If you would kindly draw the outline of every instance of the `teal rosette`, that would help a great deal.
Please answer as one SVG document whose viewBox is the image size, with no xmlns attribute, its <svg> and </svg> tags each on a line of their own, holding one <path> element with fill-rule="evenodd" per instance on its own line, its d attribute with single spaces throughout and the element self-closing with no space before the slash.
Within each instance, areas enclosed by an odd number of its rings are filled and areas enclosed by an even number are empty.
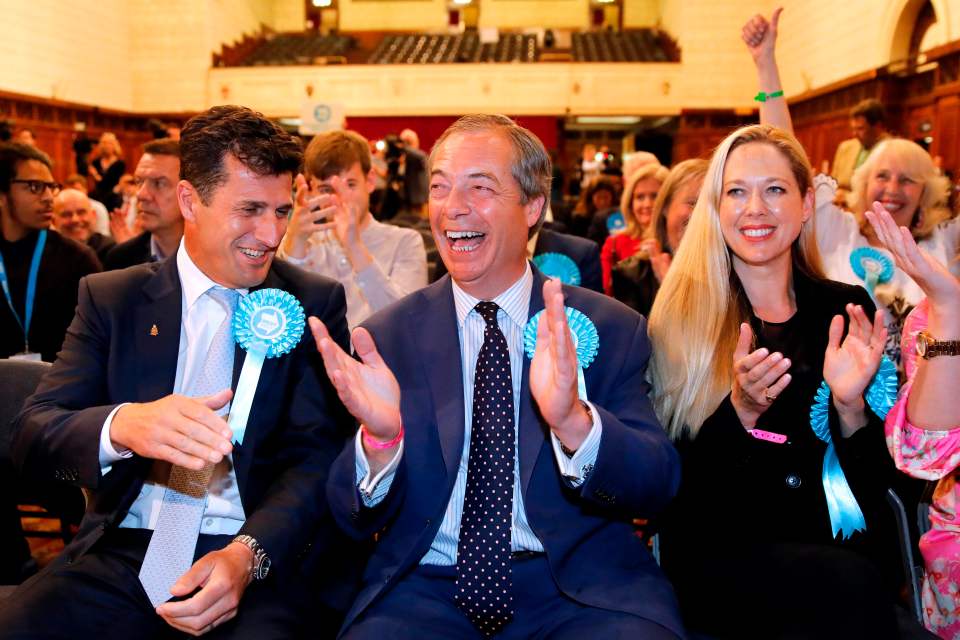
<svg viewBox="0 0 960 640">
<path fill-rule="evenodd" d="M 577 354 L 578 365 L 578 393 L 581 399 L 587 400 L 583 371 L 593 363 L 599 351 L 600 340 L 596 327 L 590 318 L 580 311 L 571 307 L 564 306 L 564 310 Z M 524 351 L 528 358 L 532 359 L 535 353 L 539 323 L 544 315 L 546 310 L 541 310 L 528 321 L 523 334 Z"/>
<path fill-rule="evenodd" d="M 876 374 L 865 392 L 865 400 L 875 414 L 883 420 L 896 403 L 898 391 L 898 378 L 895 364 L 887 357 L 883 356 Z"/>
<path fill-rule="evenodd" d="M 536 267 L 547 276 L 559 279 L 563 284 L 579 286 L 581 283 L 581 276 L 580 271 L 574 260 L 564 254 L 553 252 L 547 252 L 533 257 L 533 262 Z"/>
<path fill-rule="evenodd" d="M 250 293 L 239 301 L 233 317 L 233 334 L 236 341 L 246 352 L 237 387 L 231 406 L 228 424 L 233 431 L 235 443 L 242 443 L 265 358 L 277 358 L 289 352 L 299 343 L 305 329 L 305 313 L 299 301 L 288 292 L 274 288 L 267 288 Z"/>
<path fill-rule="evenodd" d="M 243 298 L 239 303 L 233 317 L 233 328 L 235 340 L 244 350 L 262 352 L 265 358 L 275 358 L 289 352 L 296 346 L 303 334 L 305 325 L 305 314 L 302 306 L 296 298 L 288 292 L 273 287 L 256 291 Z"/>
<path fill-rule="evenodd" d="M 863 280 L 869 294 L 872 298 L 877 284 L 888 282 L 893 276 L 895 271 L 894 264 L 891 258 L 879 250 L 873 247 L 860 247 L 851 252 L 850 259 L 851 266 L 857 277 Z"/>
<path fill-rule="evenodd" d="M 829 413 L 830 389 L 827 383 L 823 381 L 817 391 L 810 412 L 810 424 L 816 436 L 827 445 L 823 460 L 822 480 L 834 537 L 839 534 L 842 539 L 847 539 L 856 531 L 862 531 L 866 529 L 864 516 L 844 474 L 838 458 L 829 425 Z"/>
<path fill-rule="evenodd" d="M 609 233 L 616 233 L 626 228 L 626 223 L 623 214 L 619 211 L 615 211 L 608 216 L 606 222 L 606 226 Z"/>
</svg>

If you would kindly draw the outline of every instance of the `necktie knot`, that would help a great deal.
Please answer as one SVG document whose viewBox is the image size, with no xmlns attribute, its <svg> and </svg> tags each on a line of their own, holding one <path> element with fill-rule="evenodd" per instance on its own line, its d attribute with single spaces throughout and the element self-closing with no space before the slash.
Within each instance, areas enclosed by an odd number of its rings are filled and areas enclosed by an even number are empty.
<svg viewBox="0 0 960 640">
<path fill-rule="evenodd" d="M 215 286 L 207 290 L 206 294 L 220 305 L 231 316 L 235 310 L 239 299 L 239 294 L 236 290 L 223 288 Z"/>
<path fill-rule="evenodd" d="M 497 318 L 497 314 L 499 307 L 497 304 L 491 301 L 481 301 L 474 307 L 484 320 L 488 328 L 494 329 L 498 329 Z"/>
</svg>

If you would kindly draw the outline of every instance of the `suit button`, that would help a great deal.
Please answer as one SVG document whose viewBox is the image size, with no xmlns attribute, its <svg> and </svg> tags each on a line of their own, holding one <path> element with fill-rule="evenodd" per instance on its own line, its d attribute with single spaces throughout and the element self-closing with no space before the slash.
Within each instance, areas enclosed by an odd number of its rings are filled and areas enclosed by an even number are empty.
<svg viewBox="0 0 960 640">
<path fill-rule="evenodd" d="M 785 483 L 788 488 L 795 489 L 799 488 L 802 484 L 802 479 L 798 476 L 794 474 L 788 474 L 785 479 Z"/>
</svg>

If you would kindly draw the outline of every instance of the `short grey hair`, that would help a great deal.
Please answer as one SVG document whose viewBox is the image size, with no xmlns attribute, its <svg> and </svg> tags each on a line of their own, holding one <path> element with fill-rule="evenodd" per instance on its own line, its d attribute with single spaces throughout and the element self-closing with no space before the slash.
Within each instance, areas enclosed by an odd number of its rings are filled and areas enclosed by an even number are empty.
<svg viewBox="0 0 960 640">
<path fill-rule="evenodd" d="M 520 186 L 521 194 L 520 203 L 525 204 L 542 196 L 544 203 L 537 222 L 530 230 L 531 236 L 539 230 L 544 220 L 550 199 L 552 175 L 552 165 L 549 155 L 540 139 L 531 131 L 519 125 L 507 116 L 496 114 L 470 114 L 462 117 L 445 130 L 433 146 L 427 163 L 431 172 L 437 151 L 450 135 L 473 133 L 499 130 L 506 135 L 514 150 L 514 158 L 510 168 L 512 176 Z"/>
</svg>

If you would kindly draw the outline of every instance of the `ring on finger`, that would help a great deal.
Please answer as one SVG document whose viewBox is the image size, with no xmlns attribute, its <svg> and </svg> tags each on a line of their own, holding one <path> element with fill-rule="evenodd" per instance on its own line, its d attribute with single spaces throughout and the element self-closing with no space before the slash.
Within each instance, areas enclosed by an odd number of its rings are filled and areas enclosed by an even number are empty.
<svg viewBox="0 0 960 640">
<path fill-rule="evenodd" d="M 775 400 L 777 396 L 770 393 L 769 388 L 768 388 L 764 390 L 764 396 L 768 404 L 773 404 L 771 403 Z"/>
</svg>

